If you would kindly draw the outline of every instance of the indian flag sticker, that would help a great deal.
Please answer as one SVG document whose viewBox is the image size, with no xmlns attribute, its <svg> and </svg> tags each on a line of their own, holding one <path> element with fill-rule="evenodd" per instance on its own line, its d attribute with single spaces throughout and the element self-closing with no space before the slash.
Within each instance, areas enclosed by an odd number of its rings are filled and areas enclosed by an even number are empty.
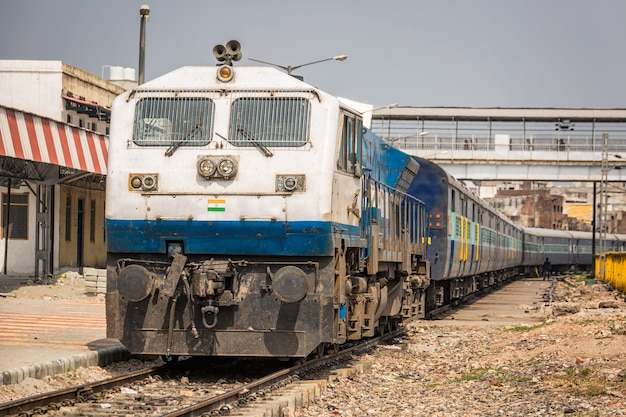
<svg viewBox="0 0 626 417">
<path fill-rule="evenodd" d="M 208 202 L 208 206 L 207 210 L 210 212 L 225 212 L 225 206 L 226 200 L 224 199 L 209 199 Z"/>
</svg>

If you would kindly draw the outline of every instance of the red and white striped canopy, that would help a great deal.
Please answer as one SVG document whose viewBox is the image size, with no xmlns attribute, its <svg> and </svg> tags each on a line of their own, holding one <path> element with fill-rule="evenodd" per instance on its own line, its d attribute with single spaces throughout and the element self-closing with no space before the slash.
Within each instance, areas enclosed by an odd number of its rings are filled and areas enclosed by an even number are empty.
<svg viewBox="0 0 626 417">
<path fill-rule="evenodd" d="M 75 127 L 46 118 L 5 107 L 0 106 L 0 156 L 5 156 L 52 164 L 98 174 L 106 175 L 106 164 L 108 152 L 108 142 L 105 136 L 80 128 Z"/>
</svg>

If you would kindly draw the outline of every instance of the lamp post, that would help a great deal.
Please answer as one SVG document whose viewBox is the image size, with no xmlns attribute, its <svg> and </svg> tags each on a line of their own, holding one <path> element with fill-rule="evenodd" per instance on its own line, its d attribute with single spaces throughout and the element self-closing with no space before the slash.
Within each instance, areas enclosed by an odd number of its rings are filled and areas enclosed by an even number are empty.
<svg viewBox="0 0 626 417">
<path fill-rule="evenodd" d="M 145 35 L 146 23 L 149 18 L 150 9 L 148 5 L 142 5 L 140 8 L 140 34 L 139 57 L 139 65 L 138 84 L 140 85 L 144 83 L 145 77 Z"/>
<path fill-rule="evenodd" d="M 302 67 L 311 65 L 319 63 L 333 60 L 340 61 L 344 61 L 349 57 L 343 53 L 342 55 L 338 55 L 333 57 L 319 60 L 307 63 L 294 66 L 285 66 L 269 62 L 251 58 L 248 58 L 249 60 L 270 65 L 284 70 L 290 75 L 292 75 L 292 72 L 297 69 Z"/>
</svg>

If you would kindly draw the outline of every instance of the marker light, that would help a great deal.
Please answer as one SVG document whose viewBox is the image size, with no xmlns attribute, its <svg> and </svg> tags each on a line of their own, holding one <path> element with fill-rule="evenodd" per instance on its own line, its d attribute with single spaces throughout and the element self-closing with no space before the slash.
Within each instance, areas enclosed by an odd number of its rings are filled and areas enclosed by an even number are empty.
<svg viewBox="0 0 626 417">
<path fill-rule="evenodd" d="M 141 188 L 142 184 L 142 181 L 140 177 L 138 176 L 133 176 L 130 181 L 131 188 L 133 189 L 137 189 Z"/>
<path fill-rule="evenodd" d="M 158 174 L 142 174 L 130 173 L 128 181 L 128 191 L 157 191 L 158 187 Z"/>
<path fill-rule="evenodd" d="M 234 73 L 233 68 L 227 65 L 221 65 L 223 66 L 218 67 L 217 74 L 217 79 L 222 82 L 226 82 L 230 81 L 233 77 Z"/>
<path fill-rule="evenodd" d="M 156 179 L 155 177 L 150 175 L 146 175 L 144 178 L 143 182 L 144 186 L 145 189 L 149 190 L 153 189 L 156 185 Z"/>
<path fill-rule="evenodd" d="M 276 192 L 302 192 L 306 191 L 306 179 L 305 175 L 276 175 Z"/>
<path fill-rule="evenodd" d="M 296 188 L 297 182 L 295 178 L 290 176 L 291 177 L 286 177 L 283 182 L 284 188 L 288 191 L 292 191 Z"/>
</svg>

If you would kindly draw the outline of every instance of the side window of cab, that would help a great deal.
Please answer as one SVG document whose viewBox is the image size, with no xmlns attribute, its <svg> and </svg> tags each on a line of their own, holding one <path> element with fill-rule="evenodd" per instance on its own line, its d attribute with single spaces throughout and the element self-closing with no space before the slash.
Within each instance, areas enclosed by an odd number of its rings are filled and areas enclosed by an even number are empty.
<svg viewBox="0 0 626 417">
<path fill-rule="evenodd" d="M 358 176 L 362 176 L 362 147 L 363 127 L 362 120 L 351 114 L 344 113 L 342 117 L 341 130 L 341 140 L 337 164 L 337 168 L 342 171 Z"/>
</svg>

